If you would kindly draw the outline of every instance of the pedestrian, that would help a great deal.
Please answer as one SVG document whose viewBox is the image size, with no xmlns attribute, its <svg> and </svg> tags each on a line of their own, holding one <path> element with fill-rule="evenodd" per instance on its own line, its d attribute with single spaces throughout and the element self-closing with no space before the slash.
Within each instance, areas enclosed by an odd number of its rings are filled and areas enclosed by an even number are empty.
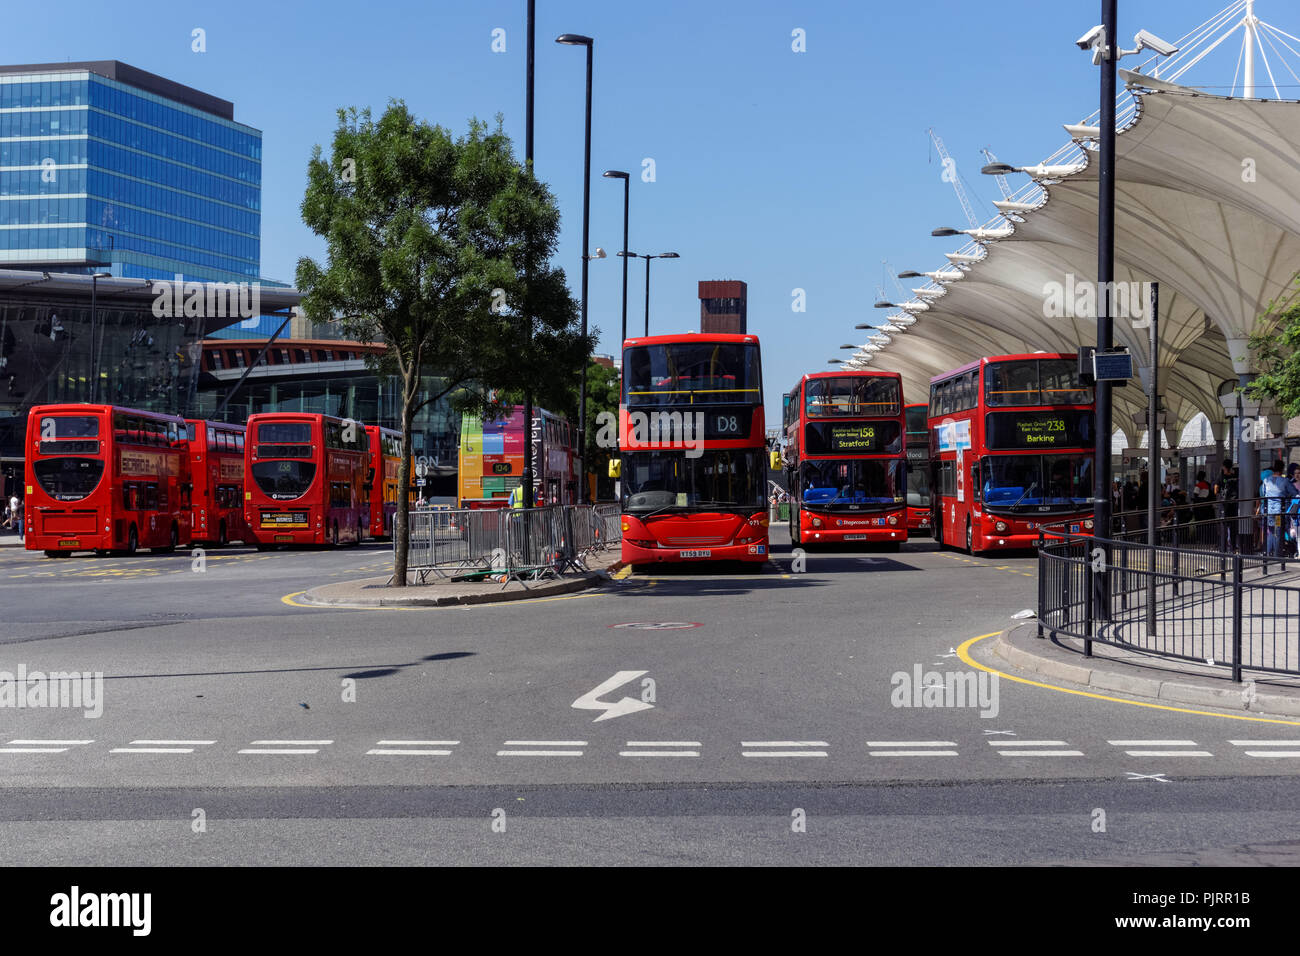
<svg viewBox="0 0 1300 956">
<path fill-rule="evenodd" d="M 1300 463 L 1292 462 L 1287 467 L 1287 480 L 1294 490 L 1295 496 L 1291 500 L 1288 512 L 1290 516 L 1290 550 L 1293 555 L 1300 556 Z"/>
<path fill-rule="evenodd" d="M 16 528 L 18 537 L 20 542 L 24 541 L 24 527 L 23 502 L 16 492 L 10 499 L 11 523 Z"/>
<path fill-rule="evenodd" d="M 1213 517 L 1213 491 L 1207 479 L 1207 474 L 1203 469 L 1196 473 L 1196 479 L 1191 496 L 1194 504 L 1194 520 L 1199 522 L 1208 521 Z"/>
<path fill-rule="evenodd" d="M 1237 547 L 1238 523 L 1235 519 L 1238 517 L 1238 477 L 1231 459 L 1224 459 L 1219 480 L 1215 488 L 1215 495 L 1223 504 L 1223 514 L 1227 528 L 1227 542 L 1229 550 L 1235 551 Z"/>
<path fill-rule="evenodd" d="M 1281 557 L 1284 534 L 1284 517 L 1290 509 L 1291 502 L 1296 493 L 1294 487 L 1287 481 L 1282 461 L 1278 459 L 1273 462 L 1271 468 L 1263 470 L 1260 491 L 1267 532 L 1267 553 L 1274 557 Z"/>
</svg>

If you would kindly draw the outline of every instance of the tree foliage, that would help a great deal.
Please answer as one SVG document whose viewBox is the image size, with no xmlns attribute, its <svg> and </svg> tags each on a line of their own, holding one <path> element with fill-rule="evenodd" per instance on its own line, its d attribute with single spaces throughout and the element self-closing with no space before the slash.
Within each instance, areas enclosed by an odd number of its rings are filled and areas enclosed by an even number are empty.
<svg viewBox="0 0 1300 956">
<path fill-rule="evenodd" d="M 1272 304 L 1262 317 L 1256 332 L 1252 334 L 1249 342 L 1259 373 L 1255 380 L 1244 390 L 1253 399 L 1271 399 L 1282 413 L 1289 417 L 1300 415 L 1300 274 L 1297 274 L 1291 289 Z"/>
<path fill-rule="evenodd" d="M 563 271 L 549 265 L 558 240 L 559 213 L 551 193 L 516 161 L 499 116 L 494 130 L 474 119 L 463 137 L 415 118 L 401 101 L 393 101 L 376 122 L 369 110 L 341 109 L 328 158 L 317 145 L 308 164 L 308 185 L 300 208 L 305 224 L 328 242 L 326 264 L 300 258 L 296 274 L 306 314 L 316 320 L 340 318 L 345 333 L 363 342 L 383 341 L 403 384 L 401 428 L 408 451 L 413 417 L 421 407 L 449 394 L 461 410 L 493 411 L 499 405 L 490 389 L 531 390 L 540 396 L 559 393 L 563 380 L 575 377 L 595 339 L 576 330 L 577 305 L 569 294 Z M 405 585 L 409 528 L 407 495 L 399 495 L 395 532 L 394 585 Z M 422 373 L 441 376 L 437 393 L 421 392 Z M 410 487 L 410 454 L 404 456 L 398 486 Z"/>
</svg>

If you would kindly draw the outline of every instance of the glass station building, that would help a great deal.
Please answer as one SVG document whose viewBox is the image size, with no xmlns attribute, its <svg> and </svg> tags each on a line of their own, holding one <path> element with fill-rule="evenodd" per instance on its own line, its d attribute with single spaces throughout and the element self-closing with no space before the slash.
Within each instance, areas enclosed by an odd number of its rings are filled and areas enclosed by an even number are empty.
<svg viewBox="0 0 1300 956">
<path fill-rule="evenodd" d="M 257 282 L 260 264 L 261 131 L 234 121 L 234 104 L 117 61 L 0 66 L 0 268 L 75 273 L 104 272 L 131 278 L 172 278 L 178 273 L 191 280 Z"/>
</svg>

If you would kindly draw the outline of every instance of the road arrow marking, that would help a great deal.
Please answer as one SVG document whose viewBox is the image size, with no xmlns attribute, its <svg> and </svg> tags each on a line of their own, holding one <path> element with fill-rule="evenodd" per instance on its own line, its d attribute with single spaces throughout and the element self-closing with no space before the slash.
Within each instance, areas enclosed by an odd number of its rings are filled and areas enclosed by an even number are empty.
<svg viewBox="0 0 1300 956">
<path fill-rule="evenodd" d="M 615 675 L 573 702 L 572 707 L 580 709 L 605 711 L 592 722 L 597 722 L 647 709 L 652 709 L 655 705 L 626 696 L 615 702 L 602 701 L 598 698 L 649 672 L 644 670 L 636 671 L 619 671 Z"/>
</svg>

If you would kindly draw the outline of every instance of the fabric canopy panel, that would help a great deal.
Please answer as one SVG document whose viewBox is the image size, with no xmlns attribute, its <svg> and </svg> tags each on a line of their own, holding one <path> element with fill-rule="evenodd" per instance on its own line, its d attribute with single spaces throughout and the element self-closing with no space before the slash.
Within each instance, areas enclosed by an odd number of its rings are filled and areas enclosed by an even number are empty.
<svg viewBox="0 0 1300 956">
<path fill-rule="evenodd" d="M 1133 121 L 1116 137 L 1116 281 L 1132 284 L 1160 282 L 1160 387 L 1171 428 L 1191 420 L 1200 411 L 1219 424 L 1226 418 L 1218 396 L 1223 384 L 1252 369 L 1246 341 L 1271 303 L 1289 288 L 1300 265 L 1300 102 L 1220 98 L 1135 73 L 1121 71 L 1138 104 Z M 984 355 L 1041 350 L 1070 352 L 1095 341 L 1095 312 L 1074 313 L 1069 291 L 1096 279 L 1097 215 L 1097 151 L 1083 148 L 1080 169 L 1043 183 L 1043 196 L 1035 208 L 1018 213 L 1009 236 L 985 241 L 987 253 L 919 312 L 916 323 L 875 356 L 872 367 L 899 369 L 911 401 L 923 400 L 929 377 Z M 1115 318 L 1115 342 L 1130 347 L 1145 382 L 1148 358 L 1146 314 L 1126 314 Z M 1115 424 L 1131 435 L 1133 417 L 1147 407 L 1139 380 L 1115 391 Z"/>
</svg>

